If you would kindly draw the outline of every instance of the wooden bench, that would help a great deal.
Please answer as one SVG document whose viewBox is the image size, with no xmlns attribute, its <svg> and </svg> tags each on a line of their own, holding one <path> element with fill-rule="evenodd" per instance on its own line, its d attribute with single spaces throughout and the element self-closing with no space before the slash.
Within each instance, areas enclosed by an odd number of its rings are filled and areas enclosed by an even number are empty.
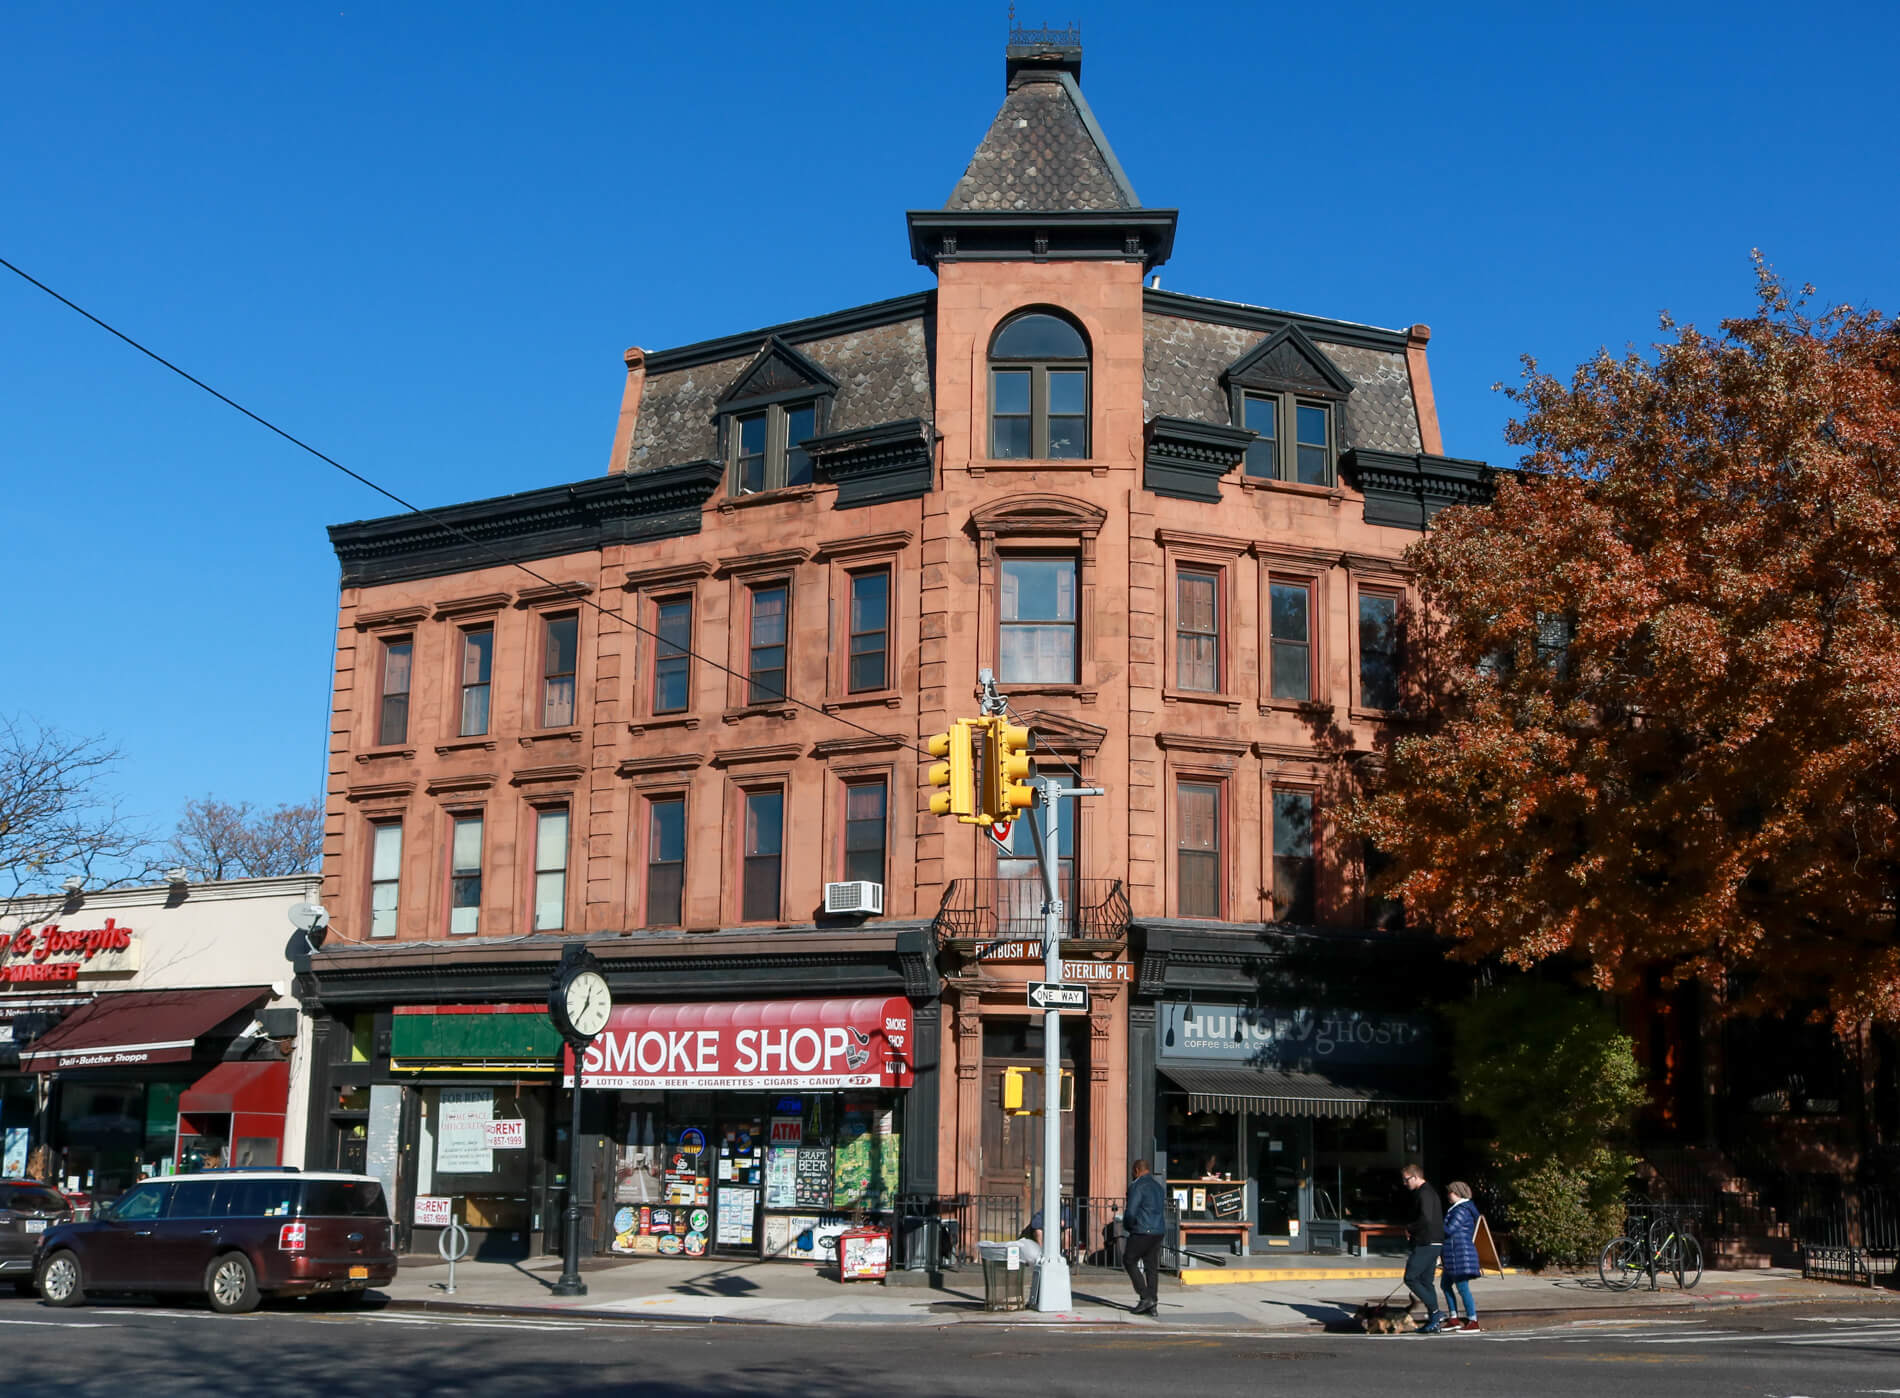
<svg viewBox="0 0 1900 1398">
<path fill-rule="evenodd" d="M 1184 1248 L 1193 1246 L 1196 1239 L 1202 1237 L 1212 1237 L 1226 1240 L 1230 1251 L 1237 1254 L 1244 1253 L 1251 1226 L 1244 1221 L 1236 1222 L 1226 1222 L 1206 1220 L 1182 1220 L 1179 1224 L 1181 1243 Z"/>
<path fill-rule="evenodd" d="M 1407 1225 L 1382 1223 L 1347 1223 L 1346 1231 L 1356 1236 L 1356 1251 L 1363 1256 L 1372 1243 L 1390 1237 L 1407 1238 L 1409 1230 Z"/>
</svg>

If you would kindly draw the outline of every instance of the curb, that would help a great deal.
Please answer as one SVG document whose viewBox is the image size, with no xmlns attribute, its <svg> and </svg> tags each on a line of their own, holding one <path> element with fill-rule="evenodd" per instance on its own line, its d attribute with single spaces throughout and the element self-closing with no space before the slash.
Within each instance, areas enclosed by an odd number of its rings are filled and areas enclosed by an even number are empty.
<svg viewBox="0 0 1900 1398">
<path fill-rule="evenodd" d="M 567 1320 L 632 1324 L 661 1323 L 685 1325 L 745 1325 L 765 1327 L 776 1326 L 783 1322 L 729 1316 L 672 1314 L 655 1315 L 603 1310 L 585 1307 L 564 1307 L 465 1301 L 444 1298 L 389 1298 L 383 1306 L 373 1310 L 365 1308 L 364 1314 L 397 1312 L 472 1315 L 495 1315 L 546 1320 Z"/>
</svg>

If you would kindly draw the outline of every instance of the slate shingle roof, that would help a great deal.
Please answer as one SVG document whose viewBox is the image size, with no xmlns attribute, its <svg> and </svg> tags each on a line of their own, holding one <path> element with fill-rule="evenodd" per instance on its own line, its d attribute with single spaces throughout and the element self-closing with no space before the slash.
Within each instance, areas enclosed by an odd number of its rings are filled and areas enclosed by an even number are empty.
<svg viewBox="0 0 1900 1398">
<path fill-rule="evenodd" d="M 826 431 L 842 431 L 910 418 L 933 419 L 928 327 L 922 317 L 837 336 L 798 343 L 796 348 L 824 368 L 839 383 Z M 647 377 L 626 470 L 637 472 L 715 456 L 717 445 L 714 405 L 755 357 L 757 347 L 741 356 Z"/>
<path fill-rule="evenodd" d="M 1220 376 L 1225 369 L 1266 338 L 1257 331 L 1150 312 L 1144 314 L 1144 418 L 1160 414 L 1225 425 L 1231 416 L 1228 394 Z M 1326 342 L 1323 331 L 1308 327 L 1308 335 L 1355 385 L 1343 415 L 1340 449 L 1358 446 L 1401 453 L 1422 451 L 1404 354 Z"/>
<path fill-rule="evenodd" d="M 1073 79 L 1053 73 L 1020 73 L 944 208 L 956 212 L 991 210 L 1084 211 L 1140 208 L 1140 203 Z"/>
</svg>

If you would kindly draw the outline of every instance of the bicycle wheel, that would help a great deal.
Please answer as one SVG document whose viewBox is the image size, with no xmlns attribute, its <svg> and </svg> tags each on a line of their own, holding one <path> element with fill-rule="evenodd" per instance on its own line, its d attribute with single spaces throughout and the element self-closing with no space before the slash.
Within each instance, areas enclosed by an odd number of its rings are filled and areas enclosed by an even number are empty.
<svg viewBox="0 0 1900 1398">
<path fill-rule="evenodd" d="M 1619 1291 L 1632 1289 L 1645 1274 L 1644 1264 L 1645 1260 L 1643 1244 L 1630 1237 L 1618 1237 L 1605 1246 L 1599 1257 L 1599 1276 L 1602 1283 L 1608 1289 Z"/>
<path fill-rule="evenodd" d="M 1700 1281 L 1703 1269 L 1702 1254 L 1698 1241 L 1692 1236 L 1682 1234 L 1676 1239 L 1677 1245 L 1675 1252 L 1673 1271 L 1680 1290 L 1693 1289 Z"/>
</svg>

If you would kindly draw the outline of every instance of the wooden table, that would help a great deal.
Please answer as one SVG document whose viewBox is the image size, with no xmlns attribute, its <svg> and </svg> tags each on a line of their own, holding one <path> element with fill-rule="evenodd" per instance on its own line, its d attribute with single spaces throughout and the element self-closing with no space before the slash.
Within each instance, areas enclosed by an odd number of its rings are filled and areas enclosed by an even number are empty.
<svg viewBox="0 0 1900 1398">
<path fill-rule="evenodd" d="M 1407 1225 L 1383 1223 L 1359 1223 L 1349 1222 L 1345 1225 L 1347 1231 L 1357 1235 L 1357 1249 L 1360 1255 L 1364 1254 L 1369 1244 L 1380 1239 L 1391 1237 L 1406 1238 L 1410 1230 Z"/>
</svg>

